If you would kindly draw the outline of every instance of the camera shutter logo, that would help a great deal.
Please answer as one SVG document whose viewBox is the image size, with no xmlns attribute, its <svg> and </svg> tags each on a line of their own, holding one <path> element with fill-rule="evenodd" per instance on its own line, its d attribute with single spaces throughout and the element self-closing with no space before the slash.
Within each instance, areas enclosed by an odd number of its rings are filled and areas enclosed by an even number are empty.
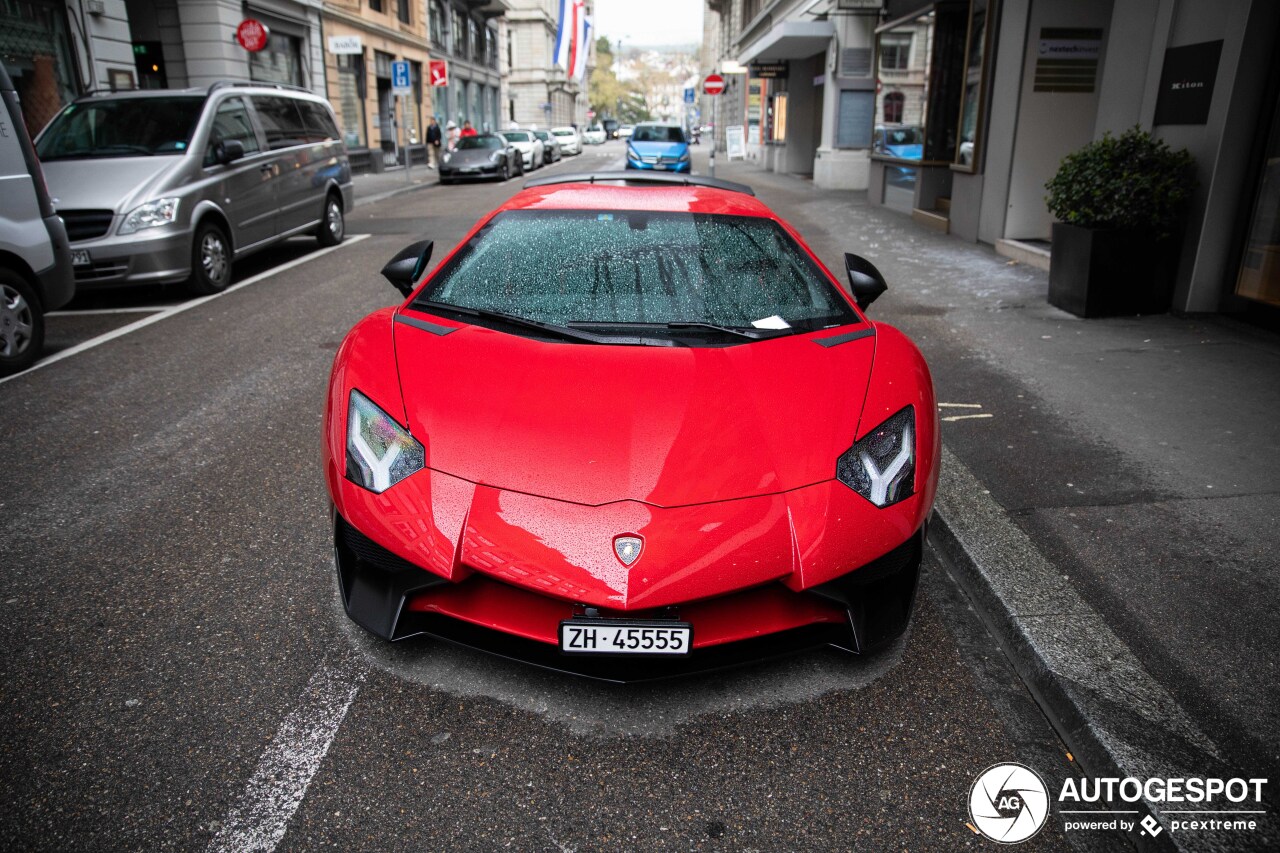
<svg viewBox="0 0 1280 853">
<path fill-rule="evenodd" d="M 1005 763 L 992 766 L 979 775 L 970 791 L 969 810 L 973 825 L 986 837 L 999 843 L 1010 844 L 1024 841 L 1035 835 L 1045 824 L 1049 811 L 1049 796 L 1044 780 L 1033 770 L 1018 763 Z"/>
</svg>

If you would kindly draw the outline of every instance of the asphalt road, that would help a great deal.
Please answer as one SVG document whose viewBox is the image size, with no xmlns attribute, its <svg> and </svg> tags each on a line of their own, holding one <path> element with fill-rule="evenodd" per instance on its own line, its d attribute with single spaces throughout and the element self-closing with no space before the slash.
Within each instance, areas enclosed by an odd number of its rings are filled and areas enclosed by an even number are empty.
<svg viewBox="0 0 1280 853">
<path fill-rule="evenodd" d="M 390 647 L 365 636 L 342 616 L 332 573 L 326 500 L 319 467 L 320 413 L 330 362 L 343 333 L 362 315 L 399 297 L 375 272 L 401 246 L 425 236 L 451 247 L 480 216 L 519 187 L 506 185 L 431 187 L 358 208 L 348 217 L 349 242 L 322 256 L 298 240 L 238 271 L 239 290 L 195 305 L 170 292 L 93 297 L 57 320 L 51 339 L 63 351 L 140 315 L 75 312 L 154 307 L 155 321 L 0 385 L 0 576 L 4 586 L 0 691 L 4 728 L 0 765 L 0 848 L 25 850 L 604 849 L 977 849 L 990 845 L 966 828 L 968 791 L 978 773 L 996 761 L 1021 761 L 1038 769 L 1054 789 L 1077 770 L 973 613 L 929 556 L 913 630 L 897 647 L 865 660 L 816 653 L 707 677 L 638 687 L 608 687 L 544 673 L 425 640 Z M 618 165 L 616 143 L 557 169 Z M 1025 849 L 1061 850 L 1069 844 L 1053 821 Z"/>
</svg>

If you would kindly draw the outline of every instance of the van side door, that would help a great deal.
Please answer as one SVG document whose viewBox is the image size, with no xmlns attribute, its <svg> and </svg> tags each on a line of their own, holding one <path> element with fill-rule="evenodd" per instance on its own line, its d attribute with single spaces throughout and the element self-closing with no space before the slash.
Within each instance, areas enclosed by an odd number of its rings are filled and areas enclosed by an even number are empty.
<svg viewBox="0 0 1280 853">
<path fill-rule="evenodd" d="M 274 95 L 252 95 L 251 99 L 262 123 L 268 149 L 274 155 L 271 159 L 276 171 L 277 201 L 276 234 L 281 235 L 294 231 L 311 222 L 318 222 L 322 214 L 322 203 L 318 198 L 312 206 L 312 191 L 305 170 L 308 161 L 307 132 L 301 114 L 292 98 Z"/>
<path fill-rule="evenodd" d="M 204 175 L 212 178 L 208 197 L 226 213 L 233 231 L 232 242 L 238 252 L 274 237 L 277 201 L 275 175 L 271 155 L 266 152 L 243 96 L 224 98 L 217 106 L 203 162 Z M 245 157 L 225 165 L 219 164 L 216 158 L 218 142 L 238 141 L 244 147 Z"/>
</svg>

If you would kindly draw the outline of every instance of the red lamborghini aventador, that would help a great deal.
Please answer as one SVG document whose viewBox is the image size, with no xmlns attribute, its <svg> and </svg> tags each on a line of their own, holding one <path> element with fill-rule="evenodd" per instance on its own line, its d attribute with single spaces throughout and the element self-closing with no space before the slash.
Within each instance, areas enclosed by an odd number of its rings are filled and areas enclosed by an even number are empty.
<svg viewBox="0 0 1280 853">
<path fill-rule="evenodd" d="M 862 311 L 886 286 L 870 262 L 846 254 L 847 291 L 784 222 L 742 185 L 701 177 L 604 173 L 537 179 L 477 225 L 428 277 L 431 243 L 410 245 L 382 271 L 408 298 L 361 320 L 347 335 L 335 359 L 326 406 L 323 465 L 332 502 L 337 576 L 349 617 L 388 641 L 428 633 L 556 669 L 619 681 L 670 675 L 822 644 L 862 652 L 901 634 L 912 612 L 924 533 L 938 478 L 939 434 L 931 374 L 916 347 L 895 328 L 867 320 Z"/>
</svg>

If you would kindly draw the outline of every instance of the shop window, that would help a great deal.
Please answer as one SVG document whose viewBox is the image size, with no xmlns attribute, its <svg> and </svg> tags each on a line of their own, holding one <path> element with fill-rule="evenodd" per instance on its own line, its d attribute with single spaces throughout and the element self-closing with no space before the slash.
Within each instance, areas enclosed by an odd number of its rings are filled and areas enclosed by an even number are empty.
<svg viewBox="0 0 1280 853">
<path fill-rule="evenodd" d="M 877 29 L 878 78 L 887 84 L 879 95 L 875 115 L 883 120 L 874 129 L 873 154 L 894 159 L 919 161 L 933 165 L 949 165 L 957 158 L 959 131 L 958 124 L 963 93 L 966 43 L 970 22 L 970 3 L 940 2 L 906 18 L 888 23 Z"/>
<path fill-rule="evenodd" d="M 899 92 L 890 92 L 883 98 L 884 112 L 883 120 L 886 124 L 893 123 L 902 123 L 904 111 L 905 96 Z"/>
<path fill-rule="evenodd" d="M 1271 123 L 1261 164 L 1262 171 L 1248 228 L 1248 236 L 1234 291 L 1237 296 L 1280 307 L 1280 101 L 1271 116 Z"/>
<path fill-rule="evenodd" d="M 368 143 L 365 128 L 364 103 L 366 96 L 365 64 L 363 54 L 344 54 L 337 56 L 338 76 L 338 97 L 337 102 L 342 131 L 342 138 L 348 147 L 363 147 Z"/>
<path fill-rule="evenodd" d="M 772 119 L 773 127 L 772 140 L 778 143 L 785 143 L 787 130 L 787 116 L 788 96 L 786 92 L 775 94 L 773 98 Z"/>
<path fill-rule="evenodd" d="M 302 38 L 284 33 L 278 33 L 273 26 L 270 38 L 265 49 L 249 54 L 250 77 L 253 81 L 285 84 L 306 88 L 304 72 Z"/>
<path fill-rule="evenodd" d="M 988 0 L 972 0 L 970 7 L 967 39 L 965 72 L 959 122 L 959 140 L 955 157 L 955 165 L 965 171 L 977 171 L 979 162 L 979 147 L 984 101 L 986 56 L 988 52 Z"/>
</svg>

